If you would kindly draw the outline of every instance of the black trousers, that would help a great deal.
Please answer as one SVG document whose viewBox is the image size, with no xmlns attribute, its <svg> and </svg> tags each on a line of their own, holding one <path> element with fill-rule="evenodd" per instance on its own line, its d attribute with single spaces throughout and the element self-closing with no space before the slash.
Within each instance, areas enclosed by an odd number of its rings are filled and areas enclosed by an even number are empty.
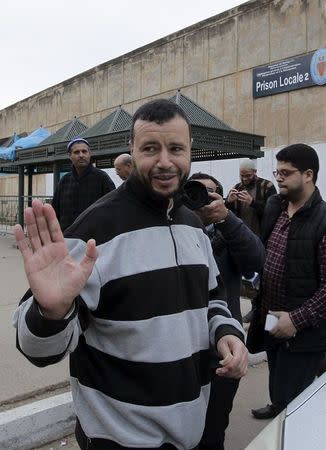
<svg viewBox="0 0 326 450">
<path fill-rule="evenodd" d="M 240 380 L 238 380 L 217 376 L 214 369 L 211 378 L 211 392 L 207 412 L 204 432 L 199 446 L 199 450 L 224 450 L 225 431 L 229 423 L 229 415 L 233 406 L 233 400 L 236 394 Z"/>
<path fill-rule="evenodd" d="M 136 450 L 135 448 L 124 447 L 110 440 L 97 438 L 91 438 L 87 437 L 82 428 L 78 419 L 77 418 L 76 424 L 75 433 L 78 444 L 81 450 L 121 450 L 125 449 Z M 163 444 L 162 446 L 154 449 L 150 448 L 143 449 L 141 448 L 136 448 L 139 450 L 178 450 L 173 445 L 169 444 Z"/>
<path fill-rule="evenodd" d="M 278 341 L 272 338 L 266 338 L 267 348 L 266 350 L 267 354 L 269 370 L 269 393 L 272 404 L 280 411 L 284 409 L 290 402 L 313 382 L 318 373 L 323 352 L 293 352 L 289 350 L 286 341 Z"/>
</svg>

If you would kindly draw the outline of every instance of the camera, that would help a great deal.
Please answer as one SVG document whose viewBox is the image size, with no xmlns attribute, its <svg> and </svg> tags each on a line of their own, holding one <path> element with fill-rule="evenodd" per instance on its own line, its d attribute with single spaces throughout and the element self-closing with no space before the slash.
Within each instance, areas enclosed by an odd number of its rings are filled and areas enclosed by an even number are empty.
<svg viewBox="0 0 326 450">
<path fill-rule="evenodd" d="M 214 199 L 209 196 L 209 192 L 215 192 L 210 188 L 206 188 L 201 182 L 193 180 L 185 182 L 184 189 L 184 203 L 189 209 L 194 210 L 198 209 L 202 207 L 211 203 Z"/>
</svg>

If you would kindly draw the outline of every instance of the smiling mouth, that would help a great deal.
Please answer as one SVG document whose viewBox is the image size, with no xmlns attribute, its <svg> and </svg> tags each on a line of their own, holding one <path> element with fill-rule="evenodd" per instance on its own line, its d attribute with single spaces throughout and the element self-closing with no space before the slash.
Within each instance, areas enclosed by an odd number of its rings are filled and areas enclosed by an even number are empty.
<svg viewBox="0 0 326 450">
<path fill-rule="evenodd" d="M 172 179 L 177 175 L 175 174 L 161 174 L 157 175 L 153 175 L 152 178 L 160 181 L 168 181 Z"/>
</svg>

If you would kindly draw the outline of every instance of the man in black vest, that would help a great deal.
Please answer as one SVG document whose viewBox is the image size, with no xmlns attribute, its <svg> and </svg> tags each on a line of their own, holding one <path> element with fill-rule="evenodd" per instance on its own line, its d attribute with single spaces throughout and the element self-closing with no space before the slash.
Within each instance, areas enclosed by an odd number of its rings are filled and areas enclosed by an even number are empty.
<svg viewBox="0 0 326 450">
<path fill-rule="evenodd" d="M 315 185 L 319 168 L 318 155 L 312 147 L 304 144 L 295 144 L 282 149 L 277 155 L 277 169 L 274 173 L 279 189 L 279 195 L 272 196 L 266 204 L 262 226 L 262 238 L 266 247 L 266 259 L 262 277 L 262 287 L 258 311 L 251 325 L 253 330 L 259 323 L 263 324 L 268 313 L 277 318 L 277 322 L 264 337 L 264 347 L 267 352 L 269 371 L 269 391 L 272 404 L 263 408 L 252 410 L 252 414 L 258 419 L 272 418 L 282 410 L 299 394 L 311 384 L 318 372 L 319 364 L 326 346 L 326 205 Z"/>
</svg>

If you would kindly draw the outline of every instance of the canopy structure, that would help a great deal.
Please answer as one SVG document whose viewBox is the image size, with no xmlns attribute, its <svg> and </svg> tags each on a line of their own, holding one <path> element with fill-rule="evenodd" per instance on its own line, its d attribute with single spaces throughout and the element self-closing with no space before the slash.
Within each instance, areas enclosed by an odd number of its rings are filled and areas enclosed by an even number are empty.
<svg viewBox="0 0 326 450">
<path fill-rule="evenodd" d="M 0 158 L 3 159 L 12 161 L 16 159 L 16 151 L 33 147 L 37 145 L 50 135 L 50 133 L 46 128 L 40 127 L 25 137 L 19 137 L 14 135 L 11 142 L 9 146 L 4 147 L 0 147 Z"/>
<path fill-rule="evenodd" d="M 69 141 L 75 137 L 82 137 L 88 140 L 90 144 L 93 162 L 100 168 L 112 168 L 114 160 L 119 154 L 128 152 L 128 145 L 132 120 L 132 116 L 121 107 L 119 107 L 89 129 L 76 118 L 52 135 L 48 136 L 32 148 L 17 151 L 15 161 L 7 161 L 0 158 L 0 173 L 19 173 L 19 196 L 24 197 L 24 174 L 29 174 L 28 195 L 32 195 L 32 184 L 31 179 L 33 174 L 54 172 L 53 185 L 54 191 L 59 180 L 60 172 L 70 170 L 70 161 L 66 148 Z M 184 111 L 189 119 L 191 125 L 193 141 L 192 146 L 192 161 L 199 161 L 238 158 L 261 158 L 264 154 L 260 149 L 264 144 L 264 136 L 240 132 L 233 129 L 227 124 L 220 120 L 189 98 L 177 91 L 176 95 L 169 99 L 178 104 Z M 22 204 L 19 208 L 19 222 L 23 222 Z"/>
<path fill-rule="evenodd" d="M 244 158 L 256 158 L 263 157 L 264 153 L 259 148 L 264 145 L 264 136 L 240 132 L 235 130 L 184 95 L 179 91 L 170 100 L 179 105 L 185 112 L 191 124 L 193 141 L 192 146 L 192 161 L 199 161 L 225 159 Z"/>
<path fill-rule="evenodd" d="M 33 173 L 51 173 L 55 162 L 61 171 L 66 170 L 69 166 L 69 161 L 66 149 L 67 143 L 73 138 L 79 136 L 87 139 L 90 143 L 93 160 L 98 167 L 106 168 L 113 167 L 113 162 L 116 156 L 127 151 L 132 117 L 124 108 L 119 107 L 107 116 L 88 129 L 77 117 L 55 133 L 35 146 L 31 148 L 17 152 L 15 160 L 10 163 L 0 159 L 0 173 L 18 173 L 18 168 L 22 165 Z M 192 161 L 198 161 L 247 157 L 252 158 L 263 157 L 263 152 L 259 150 L 264 144 L 264 136 L 236 131 L 179 91 L 170 100 L 178 104 L 185 112 L 191 124 L 193 141 L 192 148 Z"/>
</svg>

